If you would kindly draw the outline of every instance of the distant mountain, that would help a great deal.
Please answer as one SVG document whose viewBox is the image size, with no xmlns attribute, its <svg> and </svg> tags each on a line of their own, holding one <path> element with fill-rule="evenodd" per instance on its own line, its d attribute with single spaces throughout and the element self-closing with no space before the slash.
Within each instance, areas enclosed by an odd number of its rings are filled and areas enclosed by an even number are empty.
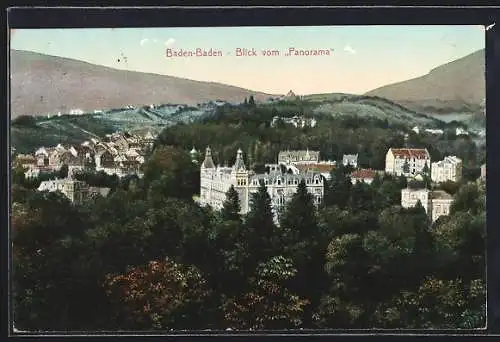
<svg viewBox="0 0 500 342">
<path fill-rule="evenodd" d="M 417 78 L 381 87 L 366 93 L 366 95 L 375 96 L 386 98 L 415 110 L 420 111 L 443 113 L 450 112 L 474 112 L 479 110 L 485 98 L 485 51 L 482 49 L 464 57 L 432 69 L 428 74 Z"/>
<path fill-rule="evenodd" d="M 11 114 L 12 118 L 22 115 L 43 115 L 60 112 L 69 113 L 71 109 L 81 109 L 86 112 L 103 109 L 122 108 L 127 105 L 139 107 L 145 105 L 154 104 L 175 103 L 192 105 L 213 100 L 221 100 L 233 103 L 243 102 L 244 98 L 253 95 L 256 101 L 267 100 L 271 95 L 237 87 L 218 83 L 196 81 L 187 79 L 163 75 L 120 70 L 71 59 L 18 50 L 11 50 L 10 60 L 11 74 Z"/>
</svg>

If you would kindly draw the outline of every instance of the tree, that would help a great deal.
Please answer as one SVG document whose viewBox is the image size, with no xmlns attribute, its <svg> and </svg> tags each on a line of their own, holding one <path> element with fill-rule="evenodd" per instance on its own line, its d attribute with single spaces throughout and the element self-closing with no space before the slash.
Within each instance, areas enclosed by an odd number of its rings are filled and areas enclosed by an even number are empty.
<svg viewBox="0 0 500 342">
<path fill-rule="evenodd" d="M 402 168 L 403 174 L 409 174 L 410 172 L 410 167 L 407 159 L 406 158 Z"/>
<path fill-rule="evenodd" d="M 378 172 L 377 172 L 374 177 L 373 180 L 370 185 L 374 190 L 378 190 L 381 187 L 382 183 L 382 178 Z"/>
<path fill-rule="evenodd" d="M 330 173 L 330 179 L 327 183 L 325 190 L 325 195 L 324 204 L 328 206 L 337 205 L 341 208 L 345 208 L 347 204 L 350 195 L 350 191 L 352 187 L 352 183 L 350 178 L 347 174 L 346 170 L 341 164 L 337 168 L 333 169 Z"/>
<path fill-rule="evenodd" d="M 481 211 L 485 209 L 485 197 L 484 193 L 481 193 L 477 184 L 470 183 L 461 187 L 454 197 L 454 200 L 450 209 L 451 213 L 455 213 L 460 211 L 469 212 L 474 215 Z"/>
<path fill-rule="evenodd" d="M 270 329 L 291 329 L 300 327 L 302 323 L 302 317 L 304 306 L 307 305 L 308 301 L 291 292 L 287 287 L 287 281 L 294 277 L 297 272 L 293 265 L 292 261 L 281 256 L 276 256 L 263 263 L 260 263 L 257 268 L 255 276 L 250 279 L 250 285 L 251 291 L 239 297 L 225 299 L 222 308 L 225 318 L 228 327 L 234 329 L 249 329 L 253 330 Z"/>
<path fill-rule="evenodd" d="M 390 301 L 380 303 L 373 316 L 372 324 L 378 328 L 447 329 L 471 329 L 484 327 L 486 322 L 485 317 L 485 287 L 483 281 L 477 280 L 466 283 L 460 280 L 443 280 L 431 276 L 424 278 L 416 291 L 405 290 L 394 296 Z"/>
<path fill-rule="evenodd" d="M 224 203 L 223 202 L 223 207 L 221 211 L 221 216 L 223 220 L 236 221 L 241 221 L 240 212 L 241 208 L 240 204 L 239 195 L 235 189 L 233 185 L 229 189 L 226 194 L 226 199 Z"/>
<path fill-rule="evenodd" d="M 362 210 L 374 210 L 376 206 L 375 199 L 375 193 L 369 185 L 363 182 L 357 182 L 352 188 L 350 196 L 348 201 L 348 205 L 351 211 L 354 213 L 358 212 Z"/>
<path fill-rule="evenodd" d="M 429 176 L 430 174 L 430 168 L 429 168 L 427 163 L 425 163 L 424 168 L 423 166 L 422 172 L 424 175 Z"/>
<path fill-rule="evenodd" d="M 251 259 L 249 267 L 255 268 L 257 261 L 266 260 L 272 256 L 276 252 L 279 245 L 279 236 L 276 231 L 276 227 L 274 223 L 274 218 L 271 206 L 271 199 L 264 183 L 262 182 L 259 187 L 257 192 L 252 195 L 250 203 L 250 209 L 245 218 L 245 224 L 246 230 L 245 239 L 248 245 L 249 253 Z"/>
<path fill-rule="evenodd" d="M 332 239 L 329 244 L 326 253 L 325 271 L 328 276 L 326 281 L 329 285 L 328 290 L 324 292 L 319 304 L 313 317 L 315 325 L 320 328 L 327 328 L 332 327 L 347 328 L 358 327 L 362 316 L 365 310 L 362 304 L 366 294 L 359 288 L 365 279 L 361 279 L 366 272 L 363 266 L 363 238 L 358 234 L 343 234 Z"/>
<path fill-rule="evenodd" d="M 14 319 L 17 328 L 23 330 L 62 330 L 81 329 L 94 326 L 97 315 L 91 312 L 100 306 L 91 300 L 98 297 L 85 298 L 92 293 L 92 278 L 85 272 L 81 262 L 75 255 L 82 253 L 81 242 L 84 229 L 88 226 L 87 217 L 76 207 L 72 206 L 64 195 L 57 193 L 32 193 L 23 204 L 17 202 L 13 207 L 12 226 L 13 288 Z M 88 303 L 93 303 L 95 307 L 89 308 Z"/>
<path fill-rule="evenodd" d="M 280 226 L 285 229 L 288 236 L 289 241 L 298 242 L 311 238 L 317 229 L 316 210 L 313 197 L 308 190 L 304 179 L 302 179 L 298 185 L 297 190 L 287 205 L 280 221 Z"/>
<path fill-rule="evenodd" d="M 304 178 L 299 184 L 297 188 L 297 192 L 293 195 L 286 208 L 280 220 L 280 228 L 283 233 L 282 247 L 284 251 L 284 255 L 292 259 L 298 270 L 298 273 L 291 286 L 300 296 L 307 297 L 311 302 L 313 307 L 317 304 L 324 283 L 322 266 L 324 262 L 324 255 L 327 245 L 323 243 L 322 236 L 317 220 L 317 212 L 314 202 L 313 196 L 308 190 Z M 311 323 L 312 309 L 311 307 L 306 307 L 304 317 L 304 323 L 308 325 Z"/>
<path fill-rule="evenodd" d="M 254 107 L 256 106 L 255 101 L 253 95 L 250 95 L 248 102 L 248 104 L 250 107 Z"/>
<path fill-rule="evenodd" d="M 199 168 L 192 162 L 188 153 L 182 150 L 169 146 L 162 146 L 155 149 L 151 156 L 144 165 L 144 178 L 146 187 L 152 186 L 160 189 L 166 196 L 190 199 L 193 195 L 199 191 Z"/>
<path fill-rule="evenodd" d="M 205 281 L 199 271 L 195 267 L 178 264 L 167 258 L 161 261 L 152 261 L 144 266 L 131 268 L 124 274 L 113 274 L 106 277 L 104 286 L 111 302 L 115 304 L 114 318 L 118 326 L 122 329 L 132 330 L 137 329 L 198 329 L 203 327 L 203 322 L 206 318 L 199 314 L 204 302 L 210 294 Z"/>
<path fill-rule="evenodd" d="M 63 164 L 60 169 L 58 173 L 59 178 L 64 178 L 68 177 L 68 174 L 69 170 L 68 165 L 64 164 Z"/>
</svg>

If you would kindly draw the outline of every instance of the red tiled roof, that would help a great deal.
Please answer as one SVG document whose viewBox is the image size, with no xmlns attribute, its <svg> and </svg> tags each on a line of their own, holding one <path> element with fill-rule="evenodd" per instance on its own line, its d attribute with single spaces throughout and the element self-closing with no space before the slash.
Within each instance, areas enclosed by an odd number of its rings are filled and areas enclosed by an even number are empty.
<svg viewBox="0 0 500 342">
<path fill-rule="evenodd" d="M 414 149 L 408 148 L 396 149 L 392 148 L 391 150 L 393 155 L 396 157 L 403 158 L 411 158 L 422 159 L 429 158 L 429 154 L 427 150 L 425 149 Z"/>
<path fill-rule="evenodd" d="M 293 165 L 301 172 L 305 172 L 309 170 L 312 171 L 316 171 L 322 173 L 330 172 L 331 170 L 335 169 L 335 165 L 321 164 L 295 164 L 297 165 Z"/>
<path fill-rule="evenodd" d="M 373 179 L 375 176 L 377 172 L 375 170 L 371 169 L 360 169 L 351 173 L 351 178 L 356 179 Z"/>
</svg>

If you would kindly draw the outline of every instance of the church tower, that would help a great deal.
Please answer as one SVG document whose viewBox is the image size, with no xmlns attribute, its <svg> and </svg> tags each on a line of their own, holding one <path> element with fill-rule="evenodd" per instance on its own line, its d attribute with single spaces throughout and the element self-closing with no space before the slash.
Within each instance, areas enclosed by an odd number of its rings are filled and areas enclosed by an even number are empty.
<svg viewBox="0 0 500 342">
<path fill-rule="evenodd" d="M 249 173 L 245 165 L 243 158 L 243 153 L 241 149 L 238 149 L 236 159 L 234 164 L 232 168 L 232 173 L 235 178 L 236 183 L 235 186 L 235 190 L 238 192 L 240 200 L 241 210 L 244 213 L 248 211 L 249 193 Z"/>
<path fill-rule="evenodd" d="M 212 153 L 210 148 L 209 145 L 206 149 L 205 154 L 205 158 L 201 166 L 202 169 L 215 169 L 215 165 L 212 158 Z"/>
</svg>

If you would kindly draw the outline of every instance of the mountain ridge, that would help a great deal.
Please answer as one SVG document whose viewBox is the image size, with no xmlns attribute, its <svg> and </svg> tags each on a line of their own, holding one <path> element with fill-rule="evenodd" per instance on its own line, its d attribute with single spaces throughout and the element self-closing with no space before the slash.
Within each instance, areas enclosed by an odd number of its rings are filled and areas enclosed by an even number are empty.
<svg viewBox="0 0 500 342">
<path fill-rule="evenodd" d="M 485 49 L 480 49 L 463 57 L 438 66 L 432 69 L 426 74 L 409 80 L 398 82 L 380 87 L 372 90 L 365 93 L 365 95 L 383 97 L 408 107 L 415 110 L 422 110 L 423 108 L 446 109 L 457 111 L 465 110 L 472 106 L 474 110 L 484 101 L 485 95 Z"/>
<path fill-rule="evenodd" d="M 106 109 L 121 108 L 126 105 L 140 106 L 152 104 L 171 103 L 181 103 L 190 105 L 213 100 L 221 100 L 233 103 L 242 102 L 244 98 L 253 95 L 257 101 L 262 101 L 274 95 L 216 82 L 207 82 L 194 80 L 173 76 L 117 69 L 70 58 L 49 55 L 23 50 L 10 50 L 11 81 L 11 114 L 12 118 L 22 115 L 31 115 L 36 116 L 60 112 L 68 112 L 72 109 L 80 108 L 87 112 Z M 81 92 L 82 88 L 88 91 Z M 129 103 L 124 103 L 124 98 Z"/>
</svg>

